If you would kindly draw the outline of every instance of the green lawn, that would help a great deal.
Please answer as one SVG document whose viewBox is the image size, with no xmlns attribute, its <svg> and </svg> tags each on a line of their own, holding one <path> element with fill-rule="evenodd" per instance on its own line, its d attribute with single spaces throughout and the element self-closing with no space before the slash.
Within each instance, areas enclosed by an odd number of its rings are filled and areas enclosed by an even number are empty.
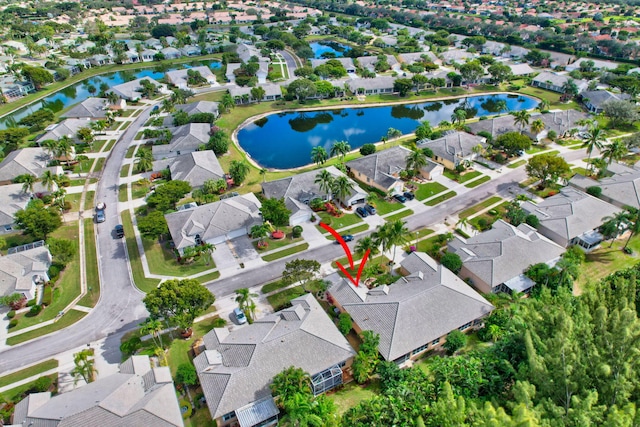
<svg viewBox="0 0 640 427">
<path fill-rule="evenodd" d="M 426 228 L 424 228 L 414 232 L 413 235 L 415 240 L 420 239 L 433 233 L 434 233 L 434 230 Z"/>
<path fill-rule="evenodd" d="M 128 127 L 132 122 L 133 121 L 125 121 L 119 129 L 120 130 L 122 131 L 123 130 L 127 129 Z"/>
<path fill-rule="evenodd" d="M 60 365 L 56 359 L 50 359 L 24 369 L 14 372 L 11 374 L 0 377 L 0 387 L 4 387 L 38 374 L 56 368 Z"/>
<path fill-rule="evenodd" d="M 136 145 L 129 147 L 126 153 L 125 158 L 129 159 L 133 157 L 134 152 L 137 147 Z"/>
<path fill-rule="evenodd" d="M 488 208 L 488 207 L 501 201 L 501 197 L 497 196 L 494 196 L 481 202 L 469 208 L 462 211 L 458 215 L 460 219 L 468 217 L 484 209 Z"/>
<path fill-rule="evenodd" d="M 86 266 L 85 270 L 86 274 L 87 290 L 87 294 L 79 301 L 79 305 L 94 307 L 98 300 L 100 293 L 100 283 L 94 231 L 94 224 L 92 219 L 84 219 L 85 261 Z"/>
<path fill-rule="evenodd" d="M 519 160 L 508 165 L 507 167 L 511 169 L 514 169 L 526 164 L 528 162 L 525 160 Z"/>
<path fill-rule="evenodd" d="M 612 247 L 610 247 L 611 241 L 603 242 L 600 247 L 586 255 L 586 262 L 581 265 L 579 276 L 575 284 L 574 289 L 581 289 L 589 282 L 594 283 L 612 273 L 616 271 L 631 267 L 638 263 L 638 255 L 640 252 L 640 236 L 636 236 L 631 239 L 629 246 L 633 251 L 633 255 L 625 254 L 622 249 L 629 235 L 625 235 L 624 237 L 614 242 Z"/>
<path fill-rule="evenodd" d="M 525 152 L 528 154 L 538 154 L 550 150 L 550 147 L 537 145 L 533 145 Z"/>
<path fill-rule="evenodd" d="M 36 380 L 22 385 L 6 391 L 1 394 L 2 398 L 9 402 L 18 403 L 35 385 Z M 57 374 L 52 374 L 48 376 L 52 379 L 52 384 L 55 384 L 57 380 Z"/>
<path fill-rule="evenodd" d="M 401 219 L 407 216 L 413 215 L 413 211 L 411 209 L 407 209 L 388 216 L 383 219 L 388 222 L 393 222 L 393 221 Z"/>
<path fill-rule="evenodd" d="M 415 191 L 415 195 L 417 199 L 421 201 L 447 190 L 447 187 L 439 183 L 435 182 L 423 184 L 418 184 L 418 190 Z"/>
<path fill-rule="evenodd" d="M 132 186 L 132 197 L 134 200 L 136 199 L 145 197 L 149 190 L 149 186 L 148 181 L 142 180 L 141 181 L 137 181 L 131 184 Z"/>
<path fill-rule="evenodd" d="M 71 207 L 70 211 L 76 212 L 79 211 L 79 207 L 80 199 L 82 195 L 82 193 L 73 193 L 71 194 L 67 194 L 65 197 L 65 201 L 70 203 Z"/>
<path fill-rule="evenodd" d="M 85 201 L 83 209 L 86 211 L 90 210 L 94 208 L 94 205 L 95 191 L 87 191 L 85 198 Z"/>
<path fill-rule="evenodd" d="M 320 217 L 320 221 L 326 224 L 331 226 L 333 229 L 338 230 L 342 228 L 354 225 L 363 221 L 359 216 L 354 213 L 344 213 L 341 217 L 337 218 L 332 216 L 325 212 L 315 212 Z M 317 226 L 319 230 L 324 234 L 329 234 L 324 228 Z"/>
<path fill-rule="evenodd" d="M 446 169 L 443 173 L 444 176 L 459 183 L 464 183 L 472 179 L 482 175 L 482 173 L 478 171 L 471 171 L 460 174 L 447 170 Z"/>
<path fill-rule="evenodd" d="M 265 240 L 269 245 L 265 248 L 258 249 L 258 240 L 253 240 L 252 243 L 255 249 L 259 252 L 266 252 L 270 251 L 302 241 L 304 239 L 301 237 L 293 239 L 292 234 L 292 227 L 282 227 L 278 230 L 285 233 L 285 238 L 281 239 L 274 239 L 268 236 Z"/>
<path fill-rule="evenodd" d="M 270 283 L 263 286 L 261 290 L 262 293 L 266 294 L 274 291 L 288 286 L 288 284 L 284 282 L 280 281 L 276 281 L 271 283 Z"/>
<path fill-rule="evenodd" d="M 75 164 L 73 170 L 74 173 L 87 173 L 89 172 L 92 165 L 93 165 L 94 159 L 90 158 L 82 160 Z"/>
<path fill-rule="evenodd" d="M 118 201 L 121 202 L 126 202 L 128 199 L 127 184 L 120 184 L 119 188 L 118 197 Z"/>
<path fill-rule="evenodd" d="M 122 168 L 120 173 L 120 177 L 122 178 L 127 177 L 129 173 L 130 166 L 129 164 L 125 164 Z"/>
<path fill-rule="evenodd" d="M 307 242 L 302 244 L 298 245 L 279 251 L 275 253 L 266 255 L 262 257 L 263 260 L 268 262 L 276 260 L 296 253 L 304 251 L 310 246 Z"/>
<path fill-rule="evenodd" d="M 471 182 L 467 184 L 465 184 L 465 187 L 470 188 L 474 188 L 478 186 L 491 180 L 491 179 L 489 176 L 485 175 L 484 176 Z"/>
<path fill-rule="evenodd" d="M 267 297 L 267 300 L 272 307 L 276 311 L 280 310 L 288 305 L 291 300 L 298 297 L 306 294 L 307 292 L 303 288 L 301 284 L 292 288 L 286 289 L 282 291 Z M 312 292 L 318 290 L 313 282 L 309 282 L 307 285 L 308 290 Z"/>
<path fill-rule="evenodd" d="M 106 160 L 106 157 L 101 157 L 97 159 L 94 168 L 94 172 L 97 172 L 102 171 L 104 164 Z"/>
<path fill-rule="evenodd" d="M 378 196 L 376 201 L 373 204 L 375 207 L 378 215 L 384 215 L 391 212 L 395 211 L 403 207 L 403 205 L 396 201 L 389 201 L 382 197 Z"/>
<path fill-rule="evenodd" d="M 120 117 L 127 117 L 131 116 L 133 112 L 137 111 L 138 110 L 130 109 L 126 109 L 124 110 L 120 110 Z"/>
<path fill-rule="evenodd" d="M 144 131 L 139 131 L 134 138 L 134 140 L 142 140 L 143 138 Z M 146 124 L 148 125 L 153 119 L 149 119 L 151 120 Z"/>
<path fill-rule="evenodd" d="M 134 233 L 133 226 L 130 214 L 127 210 L 120 213 L 125 231 L 126 244 L 133 277 L 136 287 L 145 293 L 156 288 L 160 281 L 160 280 L 145 277 Z"/>
<path fill-rule="evenodd" d="M 454 191 L 450 191 L 446 193 L 445 193 L 426 202 L 425 201 L 425 205 L 430 206 L 434 206 L 444 201 L 456 196 L 458 194 Z"/>
<path fill-rule="evenodd" d="M 203 284 L 217 279 L 220 277 L 220 273 L 218 271 L 214 271 L 214 272 L 199 276 L 197 278 L 198 281 Z"/>
<path fill-rule="evenodd" d="M 88 314 L 88 313 L 71 309 L 66 312 L 59 320 L 52 324 L 18 335 L 11 337 L 6 340 L 6 344 L 11 346 L 19 344 L 65 328 L 75 323 Z"/>
<path fill-rule="evenodd" d="M 480 222 L 483 218 L 487 225 L 492 225 L 492 224 L 499 219 L 504 217 L 506 213 L 506 208 L 510 202 L 506 201 L 501 204 L 493 208 L 488 211 L 478 215 L 469 220 L 469 223 L 477 229 L 481 230 Z"/>
<path fill-rule="evenodd" d="M 3 255 L 6 255 L 9 248 L 15 247 L 34 242 L 35 240 L 32 236 L 18 232 L 4 235 L 0 237 L 0 249 Z"/>
<path fill-rule="evenodd" d="M 111 150 L 113 146 L 116 142 L 116 139 L 111 139 L 113 140 L 109 140 L 107 144 L 104 148 L 103 151 L 107 152 Z"/>
<path fill-rule="evenodd" d="M 349 383 L 340 388 L 337 392 L 327 393 L 327 397 L 335 403 L 337 407 L 337 413 L 340 415 L 344 414 L 347 410 L 357 405 L 361 402 L 372 398 L 378 394 L 380 388 L 378 380 L 374 380 L 366 385 L 359 385 L 354 382 Z"/>
<path fill-rule="evenodd" d="M 155 240 L 143 238 L 143 244 L 147 261 L 149 267 L 150 273 L 168 276 L 183 277 L 214 269 L 215 265 L 213 261 L 210 257 L 200 256 L 193 262 L 187 265 L 183 265 L 178 263 L 172 251 L 166 247 L 167 243 L 162 244 Z"/>
<path fill-rule="evenodd" d="M 447 244 L 442 242 L 440 235 L 436 235 L 422 240 L 415 245 L 418 251 L 427 253 L 431 254 L 433 249 L 436 245 L 440 248 Z"/>
</svg>

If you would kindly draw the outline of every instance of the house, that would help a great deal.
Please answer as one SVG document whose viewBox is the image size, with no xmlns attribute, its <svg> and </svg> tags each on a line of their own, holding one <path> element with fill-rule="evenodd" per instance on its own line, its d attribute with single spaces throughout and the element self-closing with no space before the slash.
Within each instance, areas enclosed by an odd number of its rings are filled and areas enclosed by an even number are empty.
<svg viewBox="0 0 640 427">
<path fill-rule="evenodd" d="M 507 63 L 506 65 L 510 68 L 512 75 L 517 77 L 522 76 L 528 76 L 536 72 L 535 71 L 535 70 L 526 63 L 522 63 L 516 64 Z"/>
<path fill-rule="evenodd" d="M 214 152 L 209 149 L 204 151 L 197 151 L 180 155 L 167 159 L 154 162 L 154 171 L 158 171 L 169 168 L 172 180 L 188 181 L 194 189 L 201 188 L 204 182 L 208 180 L 215 180 L 224 179 L 225 175 Z"/>
<path fill-rule="evenodd" d="M 400 178 L 400 172 L 406 170 L 406 160 L 411 151 L 405 147 L 401 146 L 398 146 L 379 151 L 372 154 L 355 159 L 346 163 L 347 170 L 351 173 L 354 178 L 361 182 L 385 192 L 401 193 L 403 191 L 404 183 Z M 427 165 L 420 171 L 420 175 L 426 179 L 431 179 L 435 176 L 442 174 L 443 170 L 442 166 L 428 159 L 427 160 Z"/>
<path fill-rule="evenodd" d="M 251 94 L 251 87 L 231 86 L 228 89 L 230 94 L 234 99 L 237 104 L 242 104 L 256 102 L 258 101 Z M 281 86 L 276 84 L 269 83 L 258 85 L 265 90 L 265 94 L 261 101 L 274 101 L 280 99 L 282 96 Z"/>
<path fill-rule="evenodd" d="M 331 319 L 310 293 L 292 300 L 290 307 L 256 320 L 253 324 L 230 332 L 228 328 L 215 328 L 203 337 L 204 349 L 193 361 L 212 417 L 220 427 L 239 426 L 276 426 L 278 418 L 278 411 L 269 387 L 274 377 L 291 366 L 302 369 L 311 376 L 312 392 L 317 395 L 341 385 L 343 381 L 343 371 L 350 366 L 355 352 L 344 336 L 340 333 Z"/>
<path fill-rule="evenodd" d="M 159 160 L 164 158 L 168 158 L 196 151 L 203 145 L 207 144 L 209 140 L 210 125 L 207 123 L 191 123 L 169 129 L 172 133 L 172 138 L 169 144 L 155 145 L 152 148 L 153 155 L 155 160 Z"/>
<path fill-rule="evenodd" d="M 10 152 L 0 163 L 0 182 L 10 182 L 18 176 L 27 174 L 35 177 L 40 178 L 46 170 L 50 170 L 57 175 L 63 173 L 62 168 L 58 166 L 56 167 L 48 167 L 48 163 L 52 160 L 50 155 L 43 149 L 39 147 L 29 147 Z"/>
<path fill-rule="evenodd" d="M 29 194 L 22 191 L 22 184 L 0 185 L 0 231 L 5 232 L 13 231 L 14 219 L 15 213 L 19 210 L 25 209 L 31 198 Z"/>
<path fill-rule="evenodd" d="M 187 45 L 179 49 L 180 53 L 184 56 L 196 56 L 201 54 L 201 50 L 199 47 L 192 45 Z"/>
<path fill-rule="evenodd" d="M 93 42 L 88 40 L 76 46 L 75 50 L 78 52 L 82 53 L 86 53 L 87 52 L 91 49 L 96 47 L 96 44 Z"/>
<path fill-rule="evenodd" d="M 319 59 L 311 59 L 311 65 L 314 69 L 319 66 L 325 64 L 331 60 L 340 62 L 343 66 L 348 74 L 355 74 L 357 70 L 352 58 L 348 58 L 342 57 L 343 58 Z"/>
<path fill-rule="evenodd" d="M 382 36 L 375 40 L 380 40 L 383 45 L 388 48 L 391 47 L 395 47 L 398 43 L 398 39 L 394 36 Z"/>
<path fill-rule="evenodd" d="M 470 59 L 476 58 L 474 57 L 478 56 L 465 50 L 459 49 L 451 49 L 441 53 L 440 55 L 442 59 L 443 63 L 447 64 L 458 63 L 463 63 Z"/>
<path fill-rule="evenodd" d="M 566 71 L 581 70 L 581 65 L 587 62 L 592 62 L 594 65 L 590 68 L 594 71 L 609 71 L 617 69 L 620 64 L 612 61 L 602 60 L 590 58 L 579 58 L 574 62 L 566 66 Z M 589 66 L 586 63 L 585 66 Z"/>
<path fill-rule="evenodd" d="M 254 46 L 242 43 L 237 46 L 236 52 L 241 60 L 241 61 L 245 63 L 249 62 L 252 57 L 256 57 L 260 61 L 267 61 L 268 63 L 268 58 L 263 57 L 259 49 Z"/>
<path fill-rule="evenodd" d="M 629 207 L 640 209 L 640 170 L 634 167 L 630 167 L 620 164 L 612 164 L 616 166 L 608 170 L 615 169 L 614 175 L 597 181 L 579 174 L 573 175 L 568 184 L 582 191 L 586 191 L 587 188 L 595 186 L 601 188 L 602 194 L 597 197 L 622 209 Z"/>
<path fill-rule="evenodd" d="M 186 247 L 194 246 L 203 242 L 215 244 L 223 243 L 228 240 L 249 234 L 251 226 L 263 224 L 260 212 L 261 204 L 253 193 L 247 194 L 224 199 L 217 202 L 202 205 L 194 208 L 165 215 L 169 230 L 176 249 L 182 253 Z"/>
<path fill-rule="evenodd" d="M 604 111 L 604 104 L 609 101 L 613 101 L 630 100 L 630 96 L 626 94 L 618 94 L 612 93 L 606 90 L 596 90 L 592 91 L 585 91 L 581 93 L 581 97 L 584 104 L 590 113 L 599 114 Z"/>
<path fill-rule="evenodd" d="M 377 56 L 364 56 L 362 57 L 358 57 L 357 60 L 360 67 L 369 71 L 369 72 L 376 73 L 375 67 L 379 61 Z M 397 68 L 398 62 L 395 57 L 396 56 L 390 55 L 385 55 L 387 62 L 391 68 Z"/>
<path fill-rule="evenodd" d="M 269 62 L 265 61 L 259 61 L 258 63 L 259 67 L 257 71 L 256 72 L 256 76 L 258 79 L 258 84 L 265 84 L 267 81 L 267 79 L 269 71 Z"/>
<path fill-rule="evenodd" d="M 243 64 L 239 63 L 228 63 L 226 69 L 225 77 L 226 77 L 227 82 L 234 83 L 235 83 L 235 71 L 241 68 Z"/>
<path fill-rule="evenodd" d="M 262 184 L 262 193 L 267 198 L 271 198 L 284 199 L 287 208 L 292 212 L 289 222 L 291 226 L 299 224 L 309 220 L 312 216 L 312 212 L 308 205 L 313 200 L 318 198 L 324 201 L 328 201 L 332 196 L 321 190 L 319 185 L 314 182 L 320 171 L 315 170 L 272 181 L 266 182 Z M 352 206 L 357 204 L 364 203 L 368 193 L 361 189 L 357 184 L 354 183 L 353 189 L 349 195 L 339 201 L 346 206 Z M 346 175 L 333 166 L 330 166 L 325 169 L 335 178 Z"/>
<path fill-rule="evenodd" d="M 91 97 L 81 102 L 65 113 L 63 113 L 63 117 L 70 118 L 76 118 L 101 119 L 106 117 L 106 113 L 109 108 L 109 103 L 107 99 L 103 98 L 95 98 Z"/>
<path fill-rule="evenodd" d="M 477 157 L 477 153 L 473 151 L 475 147 L 479 146 L 486 147 L 486 138 L 474 135 L 466 132 L 455 131 L 447 133 L 442 137 L 434 140 L 422 140 L 417 143 L 418 148 L 429 148 L 433 153 L 433 160 L 448 169 L 453 170 L 459 165 L 465 162 L 471 162 Z"/>
<path fill-rule="evenodd" d="M 146 426 L 180 427 L 184 425 L 169 367 L 152 367 L 149 356 L 133 356 L 120 365 L 119 372 L 105 377 L 71 391 L 53 396 L 48 392 L 30 394 L 16 405 L 13 417 L 13 425 L 22 427 L 52 425 L 94 425 L 98 423 L 101 427 Z"/>
<path fill-rule="evenodd" d="M 408 65 L 411 65 L 417 62 L 424 62 L 426 57 L 426 61 L 438 64 L 442 62 L 433 52 L 428 51 L 426 52 L 404 53 L 399 54 L 398 56 L 401 62 Z"/>
<path fill-rule="evenodd" d="M 146 40 L 145 39 L 144 44 L 148 47 L 152 49 L 159 50 L 160 50 L 164 47 L 163 46 L 159 39 L 154 38 L 150 38 Z"/>
<path fill-rule="evenodd" d="M 110 91 L 114 93 L 123 99 L 130 101 L 136 101 L 142 98 L 142 93 L 139 91 L 142 87 L 141 82 L 145 80 L 159 88 L 162 93 L 165 90 L 163 85 L 151 78 L 147 77 L 138 79 L 124 83 L 111 87 Z"/>
<path fill-rule="evenodd" d="M 585 251 L 590 251 L 599 245 L 604 238 L 597 230 L 602 224 L 605 217 L 612 216 L 621 211 L 621 209 L 597 198 L 571 187 L 563 187 L 558 194 L 552 196 L 537 204 L 529 201 L 524 202 L 521 206 L 527 213 L 535 215 L 540 221 L 538 232 L 563 247 L 577 245 Z"/>
<path fill-rule="evenodd" d="M 139 54 L 139 56 L 143 62 L 149 62 L 153 61 L 155 57 L 158 53 L 158 51 L 153 49 L 144 49 Z"/>
<path fill-rule="evenodd" d="M 199 101 L 186 104 L 179 104 L 174 106 L 175 110 L 183 111 L 190 115 L 201 113 L 207 113 L 214 114 L 217 118 L 219 115 L 219 103 L 210 101 Z"/>
<path fill-rule="evenodd" d="M 401 264 L 401 270 L 404 276 L 392 284 L 383 284 L 369 289 L 364 285 L 356 287 L 349 281 L 342 278 L 336 273 L 326 278 L 331 284 L 328 291 L 336 306 L 340 311 L 348 313 L 352 317 L 354 330 L 359 333 L 365 330 L 370 330 L 380 335 L 379 353 L 385 360 L 403 364 L 409 359 L 414 360 L 428 350 L 436 349 L 445 342 L 447 334 L 454 330 L 467 331 L 480 326 L 484 317 L 490 314 L 494 307 L 478 293 L 454 274 L 424 253 L 412 252 Z"/>
<path fill-rule="evenodd" d="M 210 68 L 206 66 L 197 66 L 191 68 L 168 71 L 164 74 L 166 78 L 169 83 L 181 89 L 188 89 L 190 85 L 188 83 L 188 72 L 197 72 L 206 80 L 207 84 L 212 86 L 216 85 L 216 79 Z"/>
<path fill-rule="evenodd" d="M 94 66 L 100 66 L 104 65 L 111 64 L 113 63 L 113 59 L 111 56 L 102 54 L 97 54 L 90 57 L 89 58 L 89 62 Z"/>
<path fill-rule="evenodd" d="M 8 255 L 0 257 L 0 297 L 6 296 L 17 293 L 23 295 L 28 301 L 36 297 L 36 287 L 49 281 L 48 272 L 52 262 L 52 257 L 43 240 L 37 242 L 9 249 Z"/>
<path fill-rule="evenodd" d="M 74 118 L 68 118 L 59 123 L 53 124 L 45 128 L 45 133 L 36 140 L 40 143 L 46 140 L 58 140 L 65 136 L 69 137 L 74 142 L 78 143 L 77 133 L 80 128 L 88 127 L 91 121 L 87 118 L 82 118 L 78 119 Z"/>
<path fill-rule="evenodd" d="M 395 78 L 390 76 L 379 76 L 374 78 L 356 78 L 348 80 L 347 84 L 351 92 L 355 94 L 374 95 L 372 94 L 394 93 L 394 86 Z"/>
<path fill-rule="evenodd" d="M 565 93 L 565 86 L 570 81 L 576 84 L 579 93 L 587 89 L 588 85 L 588 82 L 584 80 L 574 79 L 567 75 L 544 71 L 543 71 L 532 80 L 532 85 L 538 87 L 560 93 Z"/>
<path fill-rule="evenodd" d="M 562 247 L 541 235 L 537 233 L 535 229 L 524 223 L 516 227 L 502 220 L 498 220 L 493 224 L 492 228 L 477 235 L 466 239 L 456 235 L 454 239 L 448 243 L 448 252 L 458 254 L 464 264 L 459 275 L 482 293 L 513 292 L 526 292 L 535 284 L 523 274 L 529 266 L 540 263 L 554 263 L 564 251 Z"/>
<path fill-rule="evenodd" d="M 539 118 L 545 125 L 545 129 L 538 136 L 540 139 L 546 137 L 549 131 L 553 130 L 560 138 L 565 136 L 574 130 L 581 131 L 586 129 L 587 125 L 583 124 L 590 116 L 584 112 L 571 109 L 567 110 L 557 110 L 539 115 L 532 115 L 531 121 L 535 120 Z"/>
<path fill-rule="evenodd" d="M 177 49 L 173 47 L 167 47 L 160 50 L 165 59 L 176 59 L 181 57 L 182 53 Z"/>
</svg>

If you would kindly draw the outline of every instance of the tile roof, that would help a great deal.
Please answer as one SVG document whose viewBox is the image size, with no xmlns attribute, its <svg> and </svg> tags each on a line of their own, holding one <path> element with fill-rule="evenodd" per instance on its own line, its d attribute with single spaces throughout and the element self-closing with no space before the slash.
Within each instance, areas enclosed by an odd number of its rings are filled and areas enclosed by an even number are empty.
<svg viewBox="0 0 640 427">
<path fill-rule="evenodd" d="M 167 156 L 173 156 L 196 151 L 203 145 L 207 144 L 209 140 L 210 125 L 207 123 L 191 123 L 169 129 L 172 133 L 172 138 L 169 144 L 159 145 L 154 145 L 152 149 L 154 157 L 158 159 Z"/>
<path fill-rule="evenodd" d="M 14 293 L 28 293 L 31 289 L 36 278 L 41 278 L 42 281 L 48 280 L 48 270 L 51 264 L 51 255 L 46 246 L 41 246 L 0 257 L 0 296 L 5 296 Z"/>
<path fill-rule="evenodd" d="M 39 178 L 47 168 L 47 163 L 51 160 L 51 156 L 43 149 L 39 147 L 30 147 L 13 151 L 4 158 L 0 164 L 0 181 L 10 181 L 19 175 L 30 174 Z"/>
<path fill-rule="evenodd" d="M 103 98 L 88 98 L 75 106 L 64 114 L 63 117 L 74 118 L 102 118 L 106 117 L 106 112 L 108 109 L 109 104 L 107 99 Z"/>
<path fill-rule="evenodd" d="M 473 148 L 478 145 L 486 146 L 486 141 L 484 137 L 480 137 L 469 133 L 456 131 L 446 134 L 442 137 L 434 140 L 422 140 L 417 143 L 419 148 L 428 147 L 433 151 L 434 155 L 452 162 L 456 163 L 456 160 L 464 158 L 473 154 Z"/>
<path fill-rule="evenodd" d="M 45 129 L 46 133 L 39 137 L 36 141 L 54 140 L 58 140 L 64 136 L 67 136 L 73 140 L 77 139 L 77 131 L 81 128 L 88 127 L 90 123 L 89 119 L 85 118 L 75 119 L 77 118 L 70 118 L 49 126 Z"/>
<path fill-rule="evenodd" d="M 154 162 L 154 170 L 157 170 L 169 168 L 171 173 L 171 178 L 174 180 L 188 181 L 193 188 L 201 187 L 206 180 L 218 180 L 224 178 L 224 172 L 214 152 L 210 150 L 205 151 L 198 151 L 180 155 L 169 159 Z"/>
</svg>

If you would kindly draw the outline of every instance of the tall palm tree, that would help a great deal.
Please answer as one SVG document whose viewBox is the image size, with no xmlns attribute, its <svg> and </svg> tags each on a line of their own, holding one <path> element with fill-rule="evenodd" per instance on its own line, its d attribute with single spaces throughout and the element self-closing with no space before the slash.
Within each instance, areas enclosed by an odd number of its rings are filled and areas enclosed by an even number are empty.
<svg viewBox="0 0 640 427">
<path fill-rule="evenodd" d="M 40 178 L 42 184 L 46 187 L 49 192 L 51 192 L 54 186 L 57 182 L 57 176 L 50 170 L 45 170 Z"/>
<path fill-rule="evenodd" d="M 602 228 L 608 228 L 614 232 L 608 234 L 611 239 L 611 243 L 609 247 L 611 248 L 615 240 L 619 235 L 621 231 L 628 222 L 629 218 L 629 213 L 626 211 L 622 211 L 617 213 L 612 216 L 607 216 L 602 219 L 603 223 Z M 602 234 L 606 234 L 603 231 Z"/>
<path fill-rule="evenodd" d="M 424 168 L 428 163 L 427 156 L 420 150 L 416 150 L 418 151 L 413 151 L 409 154 L 407 156 L 405 160 L 406 162 L 406 169 L 412 171 L 414 175 L 417 175 L 423 167 Z"/>
<path fill-rule="evenodd" d="M 540 101 L 537 107 L 538 110 L 542 112 L 545 111 L 547 111 L 549 109 L 550 105 L 549 101 L 544 99 Z"/>
<path fill-rule="evenodd" d="M 467 117 L 466 111 L 463 109 L 459 109 L 455 110 L 451 117 L 451 121 L 459 127 L 462 127 L 466 121 Z"/>
<path fill-rule="evenodd" d="M 628 152 L 628 148 L 625 143 L 621 140 L 616 140 L 605 146 L 602 151 L 602 158 L 606 160 L 609 165 L 614 161 L 618 161 L 625 157 Z"/>
<path fill-rule="evenodd" d="M 310 397 L 304 394 L 296 393 L 291 398 L 284 401 L 283 403 L 285 414 L 281 419 L 278 425 L 285 427 L 321 426 L 326 424 L 321 417 L 314 413 L 314 406 Z"/>
<path fill-rule="evenodd" d="M 65 159 L 67 166 L 70 164 L 72 154 L 74 153 L 74 150 L 71 139 L 66 135 L 65 135 L 59 139 L 56 148 L 56 157 L 60 159 L 63 158 Z"/>
<path fill-rule="evenodd" d="M 383 255 L 390 247 L 389 233 L 390 223 L 385 223 L 377 228 L 377 230 L 372 233 L 371 236 L 376 246 L 381 248 L 380 254 Z"/>
<path fill-rule="evenodd" d="M 342 161 L 347 154 L 351 151 L 351 146 L 345 141 L 336 141 L 332 146 L 330 151 L 330 155 L 333 156 L 337 155 Z"/>
<path fill-rule="evenodd" d="M 325 169 L 324 169 L 318 173 L 315 178 L 314 183 L 318 185 L 321 191 L 325 192 L 330 200 L 332 198 L 331 194 L 333 189 L 333 185 L 334 177 Z"/>
<path fill-rule="evenodd" d="M 324 147 L 318 146 L 312 148 L 311 153 L 311 157 L 312 161 L 318 165 L 323 164 L 327 161 L 328 157 L 328 155 Z"/>
<path fill-rule="evenodd" d="M 353 182 L 343 175 L 342 175 L 333 180 L 332 191 L 336 198 L 340 200 L 344 200 L 348 196 L 350 195 L 353 190 L 354 186 Z"/>
<path fill-rule="evenodd" d="M 147 318 L 146 321 L 140 324 L 140 333 L 147 335 L 151 335 L 152 338 L 157 347 L 164 349 L 162 338 L 160 332 L 164 329 L 163 325 L 161 321 L 157 319 Z"/>
<path fill-rule="evenodd" d="M 627 218 L 628 230 L 631 232 L 622 250 L 626 250 L 630 242 L 631 238 L 640 232 L 640 209 L 629 207 L 627 209 Z"/>
<path fill-rule="evenodd" d="M 26 194 L 32 194 L 34 190 L 34 186 L 35 184 L 38 180 L 38 178 L 30 174 L 25 174 L 22 179 L 22 192 Z"/>
<path fill-rule="evenodd" d="M 153 155 L 151 150 L 147 149 L 142 149 L 142 148 L 137 151 L 136 156 L 135 165 L 136 163 L 136 168 L 138 172 L 145 172 L 149 171 L 153 169 Z"/>
<path fill-rule="evenodd" d="M 592 122 L 589 126 L 587 134 L 587 138 L 583 141 L 582 147 L 585 148 L 588 155 L 588 168 L 593 170 L 593 166 L 590 161 L 591 156 L 594 149 L 598 149 L 598 151 L 602 151 L 604 144 L 606 140 L 604 135 L 604 131 L 596 122 Z"/>
<path fill-rule="evenodd" d="M 236 291 L 236 295 L 235 300 L 238 304 L 240 309 L 244 311 L 249 311 L 247 309 L 251 302 L 253 302 L 252 298 L 258 297 L 258 294 L 249 292 L 251 291 L 247 288 L 241 288 Z M 253 316 L 249 312 L 249 316 L 253 321 Z"/>
<path fill-rule="evenodd" d="M 74 384 L 76 384 L 80 379 L 84 379 L 86 383 L 93 382 L 95 374 L 97 371 L 94 366 L 95 362 L 93 355 L 90 350 L 83 350 L 78 353 L 74 354 L 74 367 L 70 372 L 74 379 Z"/>
<path fill-rule="evenodd" d="M 106 94 L 107 99 L 111 105 L 112 105 L 116 104 L 119 100 L 120 99 L 118 95 L 115 93 L 111 91 Z"/>
<path fill-rule="evenodd" d="M 267 170 L 265 168 L 261 168 L 259 172 L 263 179 L 263 183 L 266 182 L 266 178 Z"/>
<path fill-rule="evenodd" d="M 397 246 L 405 244 L 409 242 L 413 237 L 411 233 L 406 226 L 406 222 L 401 220 L 397 220 L 389 223 L 388 236 L 389 247 L 393 246 L 393 256 L 392 261 L 395 260 Z"/>
<path fill-rule="evenodd" d="M 198 247 L 200 253 L 205 255 L 206 265 L 210 265 L 209 264 L 212 258 L 212 254 L 215 250 L 216 248 L 214 244 L 206 242 L 202 242 Z"/>
<path fill-rule="evenodd" d="M 521 129 L 521 133 L 523 132 L 525 127 L 529 124 L 530 117 L 531 117 L 530 113 L 526 110 L 522 110 L 520 111 L 512 112 L 511 114 L 513 115 L 514 119 L 514 124 L 518 125 Z"/>
<path fill-rule="evenodd" d="M 174 104 L 171 99 L 167 98 L 162 101 L 162 110 L 169 113 L 174 111 Z"/>
<path fill-rule="evenodd" d="M 379 245 L 377 245 L 374 239 L 370 236 L 366 236 L 359 240 L 355 247 L 355 251 L 357 255 L 363 256 L 367 251 L 371 251 L 370 252 L 371 257 L 379 253 Z"/>
<path fill-rule="evenodd" d="M 48 139 L 41 142 L 40 145 L 50 156 L 56 156 L 58 141 L 52 139 Z"/>
<path fill-rule="evenodd" d="M 543 121 L 540 119 L 536 119 L 531 123 L 530 127 L 531 131 L 534 136 L 537 135 L 545 129 L 545 125 Z"/>
<path fill-rule="evenodd" d="M 228 93 L 226 93 L 223 97 L 220 104 L 224 112 L 227 113 L 235 106 L 235 102 L 232 96 Z"/>
</svg>

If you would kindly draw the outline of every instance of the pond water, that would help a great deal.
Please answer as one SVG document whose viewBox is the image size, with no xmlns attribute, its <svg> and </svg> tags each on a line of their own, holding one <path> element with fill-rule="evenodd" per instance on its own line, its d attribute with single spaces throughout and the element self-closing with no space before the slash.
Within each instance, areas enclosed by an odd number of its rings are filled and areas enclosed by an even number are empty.
<svg viewBox="0 0 640 427">
<path fill-rule="evenodd" d="M 109 88 L 126 82 L 140 78 L 152 78 L 157 80 L 163 78 L 165 73 L 168 71 L 196 66 L 206 65 L 213 69 L 220 68 L 222 64 L 218 61 L 194 61 L 194 62 L 163 67 L 161 66 L 151 68 L 126 70 L 88 78 L 56 92 L 38 101 L 20 109 L 0 119 L 0 129 L 6 128 L 7 122 L 12 119 L 17 122 L 24 117 L 45 106 L 55 112 L 59 112 L 87 99 L 91 96 L 97 96 L 102 84 L 106 84 Z M 93 95 L 90 91 L 93 87 L 95 91 Z"/>
<path fill-rule="evenodd" d="M 343 57 L 345 52 L 349 51 L 351 47 L 335 42 L 311 42 L 310 46 L 314 53 L 314 58 L 319 59 L 324 58 L 323 54 L 328 53 L 333 53 L 335 57 Z"/>
<path fill-rule="evenodd" d="M 257 163 L 266 168 L 286 169 L 303 166 L 311 163 L 310 153 L 313 147 L 323 146 L 329 154 L 333 142 L 346 140 L 354 150 L 367 143 L 379 142 L 391 127 L 397 129 L 404 134 L 413 133 L 421 121 L 427 120 L 435 127 L 442 121 L 450 121 L 455 109 L 465 109 L 468 118 L 484 116 L 535 108 L 539 101 L 526 96 L 497 94 L 487 96 L 474 96 L 450 100 L 389 106 L 362 108 L 348 108 L 331 110 L 275 113 L 251 123 L 240 129 L 237 136 L 240 145 Z"/>
</svg>

